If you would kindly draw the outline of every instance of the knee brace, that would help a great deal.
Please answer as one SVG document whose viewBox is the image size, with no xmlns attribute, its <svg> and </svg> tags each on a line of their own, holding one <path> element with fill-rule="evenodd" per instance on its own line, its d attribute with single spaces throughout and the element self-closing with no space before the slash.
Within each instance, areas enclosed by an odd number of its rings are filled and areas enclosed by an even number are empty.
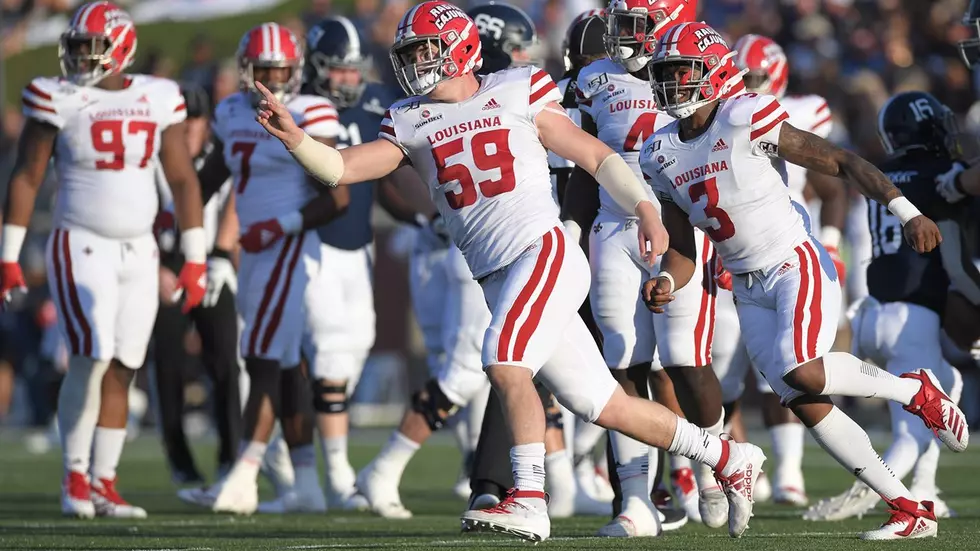
<svg viewBox="0 0 980 551">
<path fill-rule="evenodd" d="M 326 414 L 339 414 L 347 411 L 349 404 L 347 397 L 347 388 L 346 384 L 340 385 L 331 385 L 327 384 L 322 380 L 317 380 L 313 382 L 313 407 L 317 413 Z M 339 399 L 333 398 L 327 398 L 327 395 L 339 395 L 343 397 Z"/>
<path fill-rule="evenodd" d="M 429 379 L 424 388 L 415 393 L 412 397 L 412 410 L 423 415 L 430 429 L 434 432 L 440 430 L 445 424 L 446 420 L 454 414 L 459 408 L 443 392 L 435 379 Z"/>
<path fill-rule="evenodd" d="M 307 414 L 312 417 L 313 400 L 310 394 L 310 387 L 302 369 L 297 368 L 281 370 L 280 377 L 281 414 L 283 418 L 288 418 L 302 414 Z"/>
<path fill-rule="evenodd" d="M 553 395 L 549 394 L 547 400 L 543 400 L 542 404 L 544 408 L 546 424 L 546 428 L 555 428 L 561 430 L 563 429 L 563 418 L 562 411 Z"/>
</svg>

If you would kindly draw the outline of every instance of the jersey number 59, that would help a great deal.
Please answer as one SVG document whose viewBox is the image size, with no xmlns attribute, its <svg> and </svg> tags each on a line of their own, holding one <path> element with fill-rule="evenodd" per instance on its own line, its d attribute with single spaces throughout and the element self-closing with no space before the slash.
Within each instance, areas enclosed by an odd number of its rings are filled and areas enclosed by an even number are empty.
<svg viewBox="0 0 980 551">
<path fill-rule="evenodd" d="M 463 163 L 448 164 L 448 158 L 464 152 L 464 138 L 461 137 L 433 148 L 432 152 L 437 169 L 437 177 L 442 186 L 458 180 L 460 192 L 446 191 L 445 195 L 450 208 L 459 209 L 475 204 L 478 198 L 477 187 L 484 197 L 493 197 L 513 190 L 516 186 L 516 180 L 513 169 L 515 159 L 508 146 L 509 129 L 494 129 L 475 134 L 470 140 L 473 162 L 477 169 L 485 172 L 499 170 L 499 177 L 495 179 L 491 178 L 476 183 L 469 168 Z"/>
</svg>

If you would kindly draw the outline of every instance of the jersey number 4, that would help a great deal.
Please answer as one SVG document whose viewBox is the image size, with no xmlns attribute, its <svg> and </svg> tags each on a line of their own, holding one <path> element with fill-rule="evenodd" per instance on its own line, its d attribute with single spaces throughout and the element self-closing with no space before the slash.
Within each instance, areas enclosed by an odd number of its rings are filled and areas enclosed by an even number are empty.
<svg viewBox="0 0 980 551">
<path fill-rule="evenodd" d="M 703 197 L 707 197 L 707 203 L 703 209 L 706 216 L 715 219 L 718 224 L 718 228 L 706 228 L 705 231 L 712 240 L 716 243 L 724 241 L 734 236 L 735 232 L 735 226 L 728 214 L 718 206 L 719 194 L 716 179 L 712 177 L 699 182 L 694 182 L 689 186 L 688 191 L 692 203 L 697 203 Z"/>
<path fill-rule="evenodd" d="M 123 130 L 124 120 L 97 120 L 91 126 L 91 138 L 96 152 L 112 154 L 108 160 L 96 160 L 95 167 L 99 170 L 122 170 L 125 166 L 125 146 Z M 154 152 L 156 129 L 156 123 L 148 121 L 131 121 L 126 124 L 126 133 L 130 135 L 146 133 L 146 140 L 144 153 L 139 164 L 139 168 L 145 168 Z"/>
<path fill-rule="evenodd" d="M 657 116 L 657 112 L 644 112 L 639 116 L 630 129 L 625 139 L 623 149 L 625 151 L 637 151 L 646 139 L 654 133 Z"/>
<path fill-rule="evenodd" d="M 490 171 L 499 170 L 500 176 L 496 179 L 489 179 L 476 183 L 468 167 L 463 163 L 447 164 L 449 158 L 464 151 L 464 137 L 434 147 L 432 152 L 437 168 L 437 177 L 442 186 L 458 180 L 460 192 L 446 191 L 445 195 L 450 208 L 459 209 L 475 204 L 478 198 L 477 186 L 484 197 L 493 197 L 513 190 L 517 186 L 513 168 L 515 158 L 508 147 L 509 128 L 483 131 L 471 137 L 472 158 L 476 168 L 482 171 Z M 493 153 L 487 152 L 492 144 Z"/>
</svg>

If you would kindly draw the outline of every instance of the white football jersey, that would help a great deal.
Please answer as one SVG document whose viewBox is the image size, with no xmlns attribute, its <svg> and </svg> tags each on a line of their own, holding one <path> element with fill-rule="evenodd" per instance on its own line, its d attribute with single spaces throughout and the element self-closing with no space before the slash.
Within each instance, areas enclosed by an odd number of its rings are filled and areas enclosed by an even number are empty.
<svg viewBox="0 0 980 551">
<path fill-rule="evenodd" d="M 785 96 L 780 102 L 789 116 L 789 122 L 796 128 L 811 132 L 825 139 L 829 136 L 833 128 L 832 114 L 826 101 L 823 97 L 816 95 Z M 802 205 L 806 205 L 803 192 L 806 182 L 807 169 L 790 163 L 786 167 L 788 179 L 787 183 L 793 200 Z"/>
<path fill-rule="evenodd" d="M 158 210 L 155 171 L 163 130 L 186 119 L 186 106 L 178 85 L 171 80 L 141 75 L 126 77 L 126 87 L 117 91 L 78 86 L 64 79 L 43 77 L 35 78 L 22 92 L 24 115 L 56 127 L 58 131 L 54 151 L 55 167 L 60 185 L 55 208 L 55 225 L 67 229 L 78 227 L 108 238 L 132 238 L 149 233 Z"/>
<path fill-rule="evenodd" d="M 506 69 L 483 77 L 479 90 L 464 102 L 452 104 L 434 102 L 425 97 L 411 97 L 392 104 L 383 121 L 378 136 L 400 146 L 429 187 L 432 198 L 445 221 L 452 239 L 461 250 L 475 278 L 480 278 L 510 264 L 540 237 L 559 224 L 558 207 L 553 198 L 547 153 L 539 138 L 535 118 L 549 102 L 561 102 L 560 91 L 545 71 L 531 66 Z"/>
<path fill-rule="evenodd" d="M 222 143 L 224 160 L 233 177 L 236 196 L 236 208 L 242 232 L 251 224 L 297 211 L 317 195 L 317 191 L 309 181 L 305 172 L 279 140 L 268 133 L 255 119 L 255 109 L 251 104 L 247 94 L 240 92 L 228 97 L 217 106 L 212 125 L 214 134 Z M 300 128 L 314 138 L 335 138 L 339 131 L 337 111 L 329 100 L 317 96 L 295 95 L 286 104 Z"/>
<path fill-rule="evenodd" d="M 800 208 L 791 198 L 786 183 L 785 163 L 777 157 L 779 133 L 788 116 L 778 100 L 773 96 L 748 93 L 721 102 L 712 125 L 700 136 L 684 143 L 678 137 L 679 125 L 676 121 L 660 129 L 643 146 L 640 164 L 661 201 L 672 201 L 687 213 L 692 225 L 704 231 L 715 245 L 728 271 L 739 274 L 771 267 L 791 256 L 794 248 L 810 237 Z"/>
<path fill-rule="evenodd" d="M 656 109 L 650 83 L 635 77 L 614 61 L 605 58 L 596 61 L 583 68 L 578 77 L 577 88 L 580 109 L 594 121 L 598 132 L 598 138 L 622 157 L 634 172 L 639 181 L 643 178 L 639 165 L 639 155 L 643 142 L 657 130 L 674 119 Z M 600 209 L 621 217 L 634 218 L 634 213 L 625 211 L 611 197 L 605 189 L 599 188 Z M 650 197 L 656 204 L 656 197 L 651 192 Z"/>
</svg>

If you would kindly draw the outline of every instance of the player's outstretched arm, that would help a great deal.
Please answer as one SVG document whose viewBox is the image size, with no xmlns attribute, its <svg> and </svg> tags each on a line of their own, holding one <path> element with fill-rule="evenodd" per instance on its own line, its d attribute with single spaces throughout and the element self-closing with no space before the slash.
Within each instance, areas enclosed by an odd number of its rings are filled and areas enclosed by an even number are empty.
<svg viewBox="0 0 980 551">
<path fill-rule="evenodd" d="M 670 246 L 661 261 L 661 272 L 654 278 L 645 283 L 642 292 L 644 300 L 650 310 L 656 313 L 663 313 L 663 307 L 674 299 L 673 293 L 689 283 L 696 269 L 697 250 L 694 231 L 685 213 L 672 201 L 661 201 L 663 223 L 670 237 Z"/>
<path fill-rule="evenodd" d="M 219 140 L 214 138 L 214 143 L 212 149 L 205 158 L 201 167 L 197 172 L 197 177 L 199 182 L 201 193 L 201 200 L 202 204 L 207 204 L 211 197 L 220 190 L 231 174 L 224 160 L 224 144 Z"/>
<path fill-rule="evenodd" d="M 923 215 L 900 191 L 887 177 L 872 164 L 859 156 L 809 132 L 798 129 L 787 123 L 783 123 L 779 135 L 778 156 L 787 161 L 822 174 L 841 178 L 854 186 L 864 195 L 884 205 L 901 220 L 906 240 L 919 253 L 931 251 L 942 241 L 939 229 L 933 221 Z"/>
<path fill-rule="evenodd" d="M 574 124 L 557 102 L 552 102 L 536 116 L 536 123 L 542 144 L 558 155 L 574 163 L 592 176 L 626 212 L 634 212 L 639 219 L 639 246 L 642 254 L 650 266 L 654 265 L 658 256 L 666 252 L 669 240 L 660 218 L 660 214 L 649 198 L 644 183 L 640 182 L 624 160 L 603 143 Z"/>
<path fill-rule="evenodd" d="M 436 212 L 430 198 L 425 184 L 412 166 L 404 166 L 378 181 L 378 204 L 393 218 L 400 222 L 421 226 L 428 224 Z"/>
<path fill-rule="evenodd" d="M 280 140 L 301 166 L 312 176 L 329 187 L 347 185 L 376 180 L 389 174 L 405 162 L 405 153 L 397 146 L 386 140 L 376 140 L 346 148 L 341 151 L 317 141 L 305 133 L 296 123 L 286 107 L 260 82 L 256 82 L 256 87 L 264 95 L 257 109 L 256 120 L 272 135 Z"/>
<path fill-rule="evenodd" d="M 580 167 L 575 166 L 572 170 L 564 189 L 563 198 L 561 205 L 561 219 L 567 228 L 580 236 L 583 228 L 591 227 L 600 206 L 598 195 L 598 184 L 590 174 Z M 597 129 L 594 121 L 588 114 L 583 112 L 581 126 L 585 132 L 593 136 L 597 135 Z"/>
</svg>

